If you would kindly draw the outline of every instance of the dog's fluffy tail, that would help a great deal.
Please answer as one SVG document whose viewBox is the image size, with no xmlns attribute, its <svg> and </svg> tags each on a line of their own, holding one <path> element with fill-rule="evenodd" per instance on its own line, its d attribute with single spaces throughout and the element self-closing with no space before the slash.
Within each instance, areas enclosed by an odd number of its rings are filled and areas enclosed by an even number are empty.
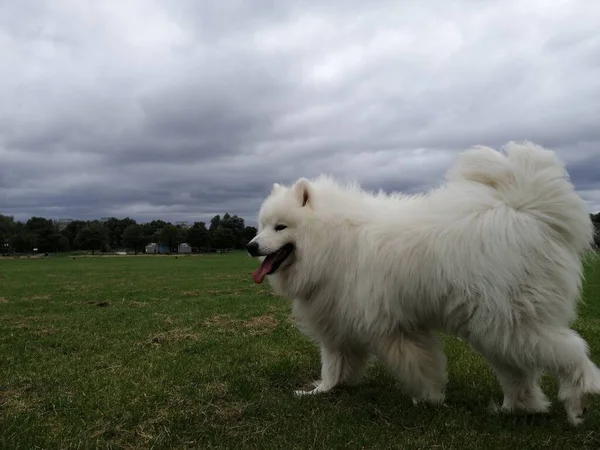
<svg viewBox="0 0 600 450">
<path fill-rule="evenodd" d="M 504 153 L 485 147 L 478 147 L 462 152 L 453 168 L 448 172 L 447 179 L 451 182 L 467 181 L 483 184 L 493 189 L 502 201 L 512 208 L 529 214 L 550 227 L 572 248 L 580 254 L 588 250 L 593 242 L 593 227 L 586 205 L 576 192 L 570 180 L 563 163 L 556 157 L 555 153 L 530 142 L 519 143 L 511 142 L 504 147 Z"/>
</svg>

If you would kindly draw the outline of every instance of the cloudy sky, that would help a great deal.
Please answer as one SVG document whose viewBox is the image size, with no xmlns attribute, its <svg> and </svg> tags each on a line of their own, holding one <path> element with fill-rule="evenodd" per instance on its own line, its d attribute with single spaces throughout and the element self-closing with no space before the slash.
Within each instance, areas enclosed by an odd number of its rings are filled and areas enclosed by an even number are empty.
<svg viewBox="0 0 600 450">
<path fill-rule="evenodd" d="M 508 141 L 528 139 L 556 150 L 567 163 L 574 183 L 593 212 L 600 211 L 600 4 L 594 0 L 463 0 L 373 1 L 193 0 L 19 0 L 0 3 L 0 212 L 23 220 L 35 214 L 51 218 L 133 217 L 139 220 L 205 220 L 217 213 L 237 213 L 252 223 L 263 198 L 275 181 L 286 182 L 327 171 L 345 179 L 357 179 L 369 188 L 415 192 L 437 183 L 457 151 L 476 144 L 499 146 Z"/>
</svg>

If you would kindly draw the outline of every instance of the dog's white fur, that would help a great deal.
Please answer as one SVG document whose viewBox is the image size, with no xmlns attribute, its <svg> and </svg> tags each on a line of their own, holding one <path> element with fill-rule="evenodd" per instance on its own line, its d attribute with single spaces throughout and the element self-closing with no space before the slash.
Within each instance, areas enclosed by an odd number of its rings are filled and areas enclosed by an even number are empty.
<svg viewBox="0 0 600 450">
<path fill-rule="evenodd" d="M 553 152 L 528 142 L 507 144 L 503 152 L 480 146 L 461 153 L 442 186 L 424 195 L 412 196 L 365 192 L 354 184 L 341 185 L 325 175 L 313 181 L 299 179 L 291 188 L 276 184 L 259 212 L 259 231 L 254 240 L 264 256 L 289 242 L 295 245 L 295 251 L 268 280 L 277 293 L 293 300 L 293 309 L 307 333 L 320 343 L 322 359 L 321 379 L 313 391 L 299 391 L 308 394 L 328 391 L 338 384 L 358 382 L 368 357 L 373 354 L 393 370 L 416 401 L 443 402 L 446 382 L 446 359 L 433 330 L 447 331 L 463 338 L 486 357 L 494 369 L 504 392 L 503 411 L 546 412 L 550 404 L 539 385 L 540 373 L 547 371 L 559 378 L 559 396 L 573 425 L 581 422 L 587 393 L 600 393 L 600 371 L 590 359 L 586 342 L 568 326 L 575 316 L 582 283 L 582 260 L 593 239 L 593 227 L 585 204 L 575 192 L 565 168 Z M 288 228 L 275 232 L 276 224 L 284 224 Z"/>
</svg>

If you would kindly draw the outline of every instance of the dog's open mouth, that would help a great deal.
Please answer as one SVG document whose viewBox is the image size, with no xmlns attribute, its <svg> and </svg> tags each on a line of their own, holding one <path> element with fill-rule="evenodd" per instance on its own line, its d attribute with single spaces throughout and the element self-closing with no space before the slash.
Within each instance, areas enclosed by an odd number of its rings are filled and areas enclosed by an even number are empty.
<svg viewBox="0 0 600 450">
<path fill-rule="evenodd" d="M 260 267 L 253 272 L 253 280 L 258 284 L 262 283 L 266 276 L 274 273 L 286 259 L 290 256 L 294 249 L 294 244 L 286 244 L 266 257 L 260 266 Z"/>
</svg>

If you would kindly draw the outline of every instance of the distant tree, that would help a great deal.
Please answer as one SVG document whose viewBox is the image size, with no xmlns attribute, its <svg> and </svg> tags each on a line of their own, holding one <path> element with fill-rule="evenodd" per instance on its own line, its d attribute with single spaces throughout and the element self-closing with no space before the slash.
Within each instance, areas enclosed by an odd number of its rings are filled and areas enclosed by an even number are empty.
<svg viewBox="0 0 600 450">
<path fill-rule="evenodd" d="M 152 220 L 148 225 L 153 229 L 156 231 L 162 229 L 168 225 L 169 225 L 169 223 L 162 220 Z"/>
<path fill-rule="evenodd" d="M 235 236 L 231 230 L 220 226 L 213 231 L 212 239 L 212 243 L 214 247 L 222 252 L 229 249 L 233 248 L 235 241 Z"/>
<path fill-rule="evenodd" d="M 128 217 L 124 219 L 118 219 L 111 216 L 104 224 L 108 231 L 109 240 L 109 244 L 111 248 L 117 249 L 123 246 L 123 235 L 124 231 L 127 227 L 136 223 L 136 221 Z"/>
<path fill-rule="evenodd" d="M 169 223 L 161 229 L 158 233 L 159 242 L 164 245 L 168 246 L 169 250 L 173 250 L 177 245 L 181 243 L 181 234 L 177 227 Z"/>
<path fill-rule="evenodd" d="M 33 246 L 38 249 L 39 252 L 53 252 L 58 251 L 62 243 L 60 235 L 53 221 L 40 217 L 34 216 L 25 223 L 25 227 L 34 237 Z"/>
<path fill-rule="evenodd" d="M 144 230 L 142 226 L 138 224 L 131 224 L 124 229 L 122 237 L 122 242 L 126 247 L 134 249 L 135 255 L 149 242 L 144 234 Z"/>
<path fill-rule="evenodd" d="M 91 250 L 94 256 L 95 251 L 104 250 L 109 242 L 109 237 L 107 228 L 102 224 L 98 222 L 93 222 L 80 230 L 76 238 L 79 248 L 85 250 Z"/>
<path fill-rule="evenodd" d="M 209 231 L 212 233 L 213 232 L 219 227 L 221 220 L 221 219 L 220 215 L 215 215 L 210 221 Z"/>
<path fill-rule="evenodd" d="M 220 223 L 220 226 L 231 231 L 234 241 L 232 247 L 239 249 L 243 248 L 245 246 L 245 242 L 244 232 L 245 226 L 244 219 L 235 215 L 231 216 L 228 212 L 223 217 Z"/>
<path fill-rule="evenodd" d="M 247 226 L 244 228 L 243 235 L 243 247 L 255 237 L 257 233 L 257 229 L 255 227 L 251 226 Z"/>
<path fill-rule="evenodd" d="M 69 243 L 69 248 L 73 250 L 79 249 L 78 244 L 76 238 L 78 234 L 81 229 L 88 225 L 88 223 L 84 221 L 80 220 L 74 220 L 66 225 L 66 226 L 61 232 L 62 235 L 66 237 Z"/>
<path fill-rule="evenodd" d="M 175 227 L 177 231 L 177 235 L 176 240 L 177 245 L 183 243 L 187 241 L 188 228 L 186 226 L 180 225 L 176 225 Z"/>
<path fill-rule="evenodd" d="M 18 226 L 13 217 L 0 214 L 0 253 L 8 253 L 13 251 L 12 240 L 16 234 Z"/>
<path fill-rule="evenodd" d="M 209 247 L 210 241 L 209 237 L 209 233 L 204 222 L 195 222 L 192 227 L 187 230 L 187 242 L 191 247 L 195 247 L 199 249 L 204 249 Z"/>
<path fill-rule="evenodd" d="M 33 251 L 34 245 L 35 237 L 33 233 L 25 229 L 23 229 L 13 236 L 11 240 L 11 245 L 14 251 L 18 253 L 24 253 Z"/>
</svg>

